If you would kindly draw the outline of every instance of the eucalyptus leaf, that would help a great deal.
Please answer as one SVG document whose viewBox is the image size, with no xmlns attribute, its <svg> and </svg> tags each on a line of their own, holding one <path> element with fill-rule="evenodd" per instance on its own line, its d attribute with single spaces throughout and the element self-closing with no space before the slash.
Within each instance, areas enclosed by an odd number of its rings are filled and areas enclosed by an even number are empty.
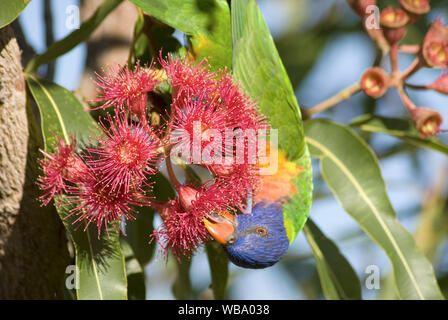
<svg viewBox="0 0 448 320">
<path fill-rule="evenodd" d="M 109 236 L 104 232 L 98 238 L 97 229 L 91 227 L 84 231 L 82 227 L 74 224 L 75 216 L 67 217 L 72 207 L 64 197 L 58 197 L 55 202 L 58 213 L 74 244 L 75 252 L 76 266 L 79 272 L 78 279 L 79 286 L 76 291 L 77 299 L 127 299 L 127 282 L 125 270 L 125 259 L 120 245 L 118 232 L 119 226 L 115 225 L 109 225 Z M 42 133 L 44 138 L 46 151 L 51 153 L 56 143 L 56 135 L 60 136 L 68 143 L 72 134 L 82 141 L 96 131 L 96 124 L 77 98 L 68 90 L 55 84 L 27 74 L 27 84 L 40 112 Z"/>
<path fill-rule="evenodd" d="M 358 128 L 364 131 L 382 133 L 397 137 L 413 145 L 430 149 L 435 150 L 448 155 L 448 145 L 442 143 L 435 137 L 425 138 L 420 135 L 413 122 L 408 120 L 371 115 L 367 114 L 359 117 L 350 122 L 350 126 L 353 127 Z"/>
<path fill-rule="evenodd" d="M 8 1 L 7 5 L 3 0 L 1 4 L 0 17 L 0 28 L 2 28 L 7 25 L 14 21 L 25 8 L 27 5 L 31 0 L 8 0 Z"/>
<path fill-rule="evenodd" d="M 172 291 L 175 298 L 179 300 L 185 300 L 192 299 L 192 286 L 190 276 L 191 259 L 188 259 L 184 257 L 181 257 L 181 261 L 176 261 L 177 271 L 177 275 L 173 283 L 172 287 Z"/>
<path fill-rule="evenodd" d="M 309 218 L 304 228 L 304 232 L 313 253 L 315 259 L 320 280 L 323 291 L 327 299 L 332 300 L 357 300 L 361 299 L 361 285 L 358 277 L 350 264 L 342 254 L 334 242 L 327 238 L 314 222 Z"/>
<path fill-rule="evenodd" d="M 129 300 L 145 300 L 146 298 L 145 276 L 144 271 L 142 266 L 137 259 L 129 243 L 122 236 L 120 239 L 121 246 L 125 259 L 126 272 L 128 283 L 128 296 Z"/>
<path fill-rule="evenodd" d="M 156 241 L 151 241 L 151 235 L 154 229 L 153 223 L 155 212 L 151 207 L 147 206 L 148 207 L 142 207 L 138 209 L 138 218 L 134 221 L 129 222 L 126 227 L 127 240 L 131 246 L 136 258 L 143 267 L 150 262 L 154 255 L 155 249 Z M 159 172 L 149 178 L 154 184 L 152 193 L 156 200 L 161 201 L 168 201 L 169 198 L 174 198 L 175 194 L 174 190 L 169 182 L 162 173 Z"/>
<path fill-rule="evenodd" d="M 387 254 L 392 264 L 397 292 L 401 299 L 443 299 L 436 281 L 432 265 L 418 249 L 412 236 L 399 222 L 386 192 L 385 184 L 375 155 L 365 142 L 348 127 L 336 124 L 330 121 L 317 119 L 305 122 L 306 139 L 312 156 L 320 159 L 321 172 L 323 177 L 335 196 L 344 208 L 356 221 L 360 226 Z"/>
<path fill-rule="evenodd" d="M 211 276 L 213 294 L 215 299 L 221 300 L 226 298 L 226 291 L 229 272 L 228 269 L 229 261 L 221 245 L 218 242 L 214 241 L 213 242 L 207 243 L 205 247 L 209 263 Z"/>
<path fill-rule="evenodd" d="M 226 0 L 173 0 L 169 1 L 161 0 L 129 0 L 150 15 L 170 26 L 183 32 L 189 36 L 193 54 L 200 60 L 206 57 L 214 70 L 224 67 L 230 68 L 232 60 L 231 44 L 230 11 Z"/>
</svg>

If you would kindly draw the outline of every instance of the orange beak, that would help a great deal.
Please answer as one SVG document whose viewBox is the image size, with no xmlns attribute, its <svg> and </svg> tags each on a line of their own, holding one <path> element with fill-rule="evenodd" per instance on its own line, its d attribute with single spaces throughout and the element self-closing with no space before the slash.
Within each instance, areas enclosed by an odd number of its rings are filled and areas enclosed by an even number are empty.
<svg viewBox="0 0 448 320">
<path fill-rule="evenodd" d="M 220 213 L 220 216 L 225 219 L 219 219 L 223 222 L 212 222 L 206 218 L 204 220 L 205 227 L 215 240 L 224 245 L 227 243 L 227 239 L 234 233 L 234 215 L 227 213 Z"/>
</svg>

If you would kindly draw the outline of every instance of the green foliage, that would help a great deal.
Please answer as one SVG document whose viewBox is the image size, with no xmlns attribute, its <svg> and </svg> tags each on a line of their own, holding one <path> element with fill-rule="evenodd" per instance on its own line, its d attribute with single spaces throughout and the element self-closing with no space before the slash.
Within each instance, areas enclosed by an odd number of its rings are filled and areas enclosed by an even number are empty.
<svg viewBox="0 0 448 320">
<path fill-rule="evenodd" d="M 369 147 L 354 133 L 347 127 L 324 120 L 313 120 L 305 122 L 306 139 L 312 156 L 320 159 L 321 174 L 332 191 L 345 210 L 353 217 L 360 226 L 387 254 L 393 266 L 396 286 L 399 297 L 403 299 L 442 299 L 439 288 L 438 288 L 432 265 L 417 248 L 412 236 L 398 221 L 387 195 L 385 186 L 376 157 Z"/>
<path fill-rule="evenodd" d="M 361 299 L 361 287 L 359 279 L 350 264 L 342 254 L 334 242 L 327 238 L 312 220 L 308 219 L 307 223 L 304 228 L 304 233 L 313 252 L 322 288 L 327 299 L 332 300 L 357 300 Z"/>
<path fill-rule="evenodd" d="M 430 149 L 435 150 L 448 155 L 448 145 L 442 143 L 435 137 L 425 138 L 421 136 L 412 121 L 401 119 L 376 116 L 367 114 L 354 119 L 350 124 L 350 126 L 369 132 L 374 132 L 387 134 L 401 139 L 413 145 Z"/>
<path fill-rule="evenodd" d="M 232 54 L 231 49 L 230 18 L 230 11 L 226 0 L 205 0 L 201 1 L 191 0 L 173 0 L 168 2 L 163 0 L 129 0 L 150 15 L 172 27 L 181 31 L 190 36 L 190 41 L 193 53 L 200 60 L 206 57 L 214 70 L 224 67 L 230 67 Z"/>
<path fill-rule="evenodd" d="M 226 298 L 226 290 L 229 272 L 228 267 L 229 262 L 227 257 L 221 245 L 215 241 L 210 243 L 206 244 L 206 250 L 209 263 L 212 282 L 212 287 L 215 299 L 219 299 L 221 300 Z"/>
<path fill-rule="evenodd" d="M 75 216 L 67 217 L 71 207 L 64 198 L 58 198 L 55 202 L 58 213 L 73 242 L 75 250 L 76 265 L 79 270 L 79 288 L 76 292 L 78 299 L 127 299 L 127 281 L 125 271 L 125 261 L 119 240 L 118 225 L 109 225 L 109 237 L 104 231 L 99 238 L 95 227 L 90 226 L 85 232 L 82 225 L 74 224 Z M 41 117 L 41 126 L 47 152 L 52 152 L 55 142 L 55 134 L 61 137 L 67 142 L 71 141 L 69 134 L 75 134 L 80 141 L 89 136 L 96 127 L 95 123 L 83 106 L 70 91 L 53 83 L 28 75 L 27 84 L 39 109 Z"/>
<path fill-rule="evenodd" d="M 192 286 L 190 276 L 191 259 L 188 259 L 182 256 L 181 261 L 176 261 L 177 271 L 177 275 L 174 282 L 172 286 L 172 290 L 173 294 L 176 299 L 183 300 L 192 299 Z"/>
<path fill-rule="evenodd" d="M 179 41 L 175 38 L 173 36 L 175 29 L 147 15 L 143 14 L 143 12 L 139 10 L 139 14 L 136 23 L 134 33 L 134 39 L 135 43 L 134 48 L 134 57 L 142 64 L 150 63 L 153 58 L 156 62 L 160 52 L 163 48 L 163 54 L 174 53 L 178 51 L 182 47 Z"/>
<path fill-rule="evenodd" d="M 7 25 L 14 21 L 24 9 L 31 0 L 8 0 L 7 4 L 3 3 L 1 4 L 0 17 L 0 28 L 2 28 Z"/>
<path fill-rule="evenodd" d="M 80 28 L 74 31 L 62 40 L 56 42 L 49 47 L 46 52 L 33 58 L 28 64 L 25 69 L 25 71 L 30 72 L 36 71 L 39 66 L 50 62 L 67 53 L 81 43 L 87 40 L 89 37 L 107 16 L 112 11 L 123 1 L 121 0 L 105 0 L 101 6 L 96 11 L 93 16 L 83 23 Z"/>
<path fill-rule="evenodd" d="M 138 220 L 128 222 L 126 228 L 127 240 L 131 246 L 139 263 L 143 266 L 150 262 L 154 255 L 156 242 L 151 239 L 151 235 L 154 229 L 153 222 L 155 212 L 150 206 L 138 208 Z M 156 200 L 162 201 L 166 201 L 175 197 L 175 193 L 169 181 L 165 177 L 164 175 L 159 172 L 153 176 L 151 180 L 154 182 L 154 186 L 153 193 Z"/>
<path fill-rule="evenodd" d="M 126 274 L 128 285 L 127 292 L 129 300 L 145 300 L 146 296 L 145 277 L 144 270 L 142 266 L 135 255 L 129 243 L 122 236 L 120 240 L 121 247 L 125 258 Z"/>
<path fill-rule="evenodd" d="M 256 99 L 262 112 L 267 116 L 273 129 L 278 129 L 279 139 L 279 150 L 285 153 L 288 160 L 293 161 L 305 170 L 293 181 L 300 192 L 290 203 L 284 205 L 284 216 L 288 237 L 291 243 L 295 239 L 305 222 L 311 205 L 312 191 L 312 168 L 304 137 L 300 111 L 290 82 L 264 19 L 255 2 L 256 1 L 232 1 L 232 31 L 233 53 L 233 70 L 235 77 L 243 86 L 246 91 Z"/>
</svg>

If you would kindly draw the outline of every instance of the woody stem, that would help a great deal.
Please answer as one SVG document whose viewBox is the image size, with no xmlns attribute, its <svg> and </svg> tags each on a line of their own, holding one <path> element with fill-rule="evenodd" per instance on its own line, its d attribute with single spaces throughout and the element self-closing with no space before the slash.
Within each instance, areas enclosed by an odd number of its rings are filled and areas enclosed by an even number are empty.
<svg viewBox="0 0 448 320">
<path fill-rule="evenodd" d="M 166 151 L 166 159 L 165 161 L 168 174 L 170 180 L 175 188 L 178 189 L 180 186 L 181 185 L 177 179 L 174 173 L 174 171 L 172 166 L 171 157 L 170 152 L 171 154 L 171 148 L 168 148 Z"/>
<path fill-rule="evenodd" d="M 348 99 L 354 94 L 361 90 L 361 86 L 360 82 L 356 82 L 356 83 L 344 89 L 328 99 L 320 103 L 313 107 L 308 109 L 304 109 L 304 119 L 310 118 L 314 114 L 321 112 L 334 106 L 344 100 Z"/>
</svg>

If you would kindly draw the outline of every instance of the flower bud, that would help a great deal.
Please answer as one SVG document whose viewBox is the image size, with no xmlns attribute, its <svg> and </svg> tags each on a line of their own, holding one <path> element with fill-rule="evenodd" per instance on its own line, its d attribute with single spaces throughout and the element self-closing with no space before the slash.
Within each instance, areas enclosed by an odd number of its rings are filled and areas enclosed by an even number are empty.
<svg viewBox="0 0 448 320">
<path fill-rule="evenodd" d="M 440 77 L 432 83 L 427 85 L 426 88 L 433 90 L 434 90 L 443 94 L 448 94 L 448 74 L 445 74 Z"/>
<path fill-rule="evenodd" d="M 422 136 L 427 137 L 433 136 L 441 131 L 440 126 L 442 122 L 442 118 L 440 114 L 436 111 L 428 108 L 423 107 L 419 107 L 411 111 L 412 118 L 416 124 L 417 129 Z"/>
<path fill-rule="evenodd" d="M 410 13 L 419 15 L 426 14 L 430 9 L 429 1 L 427 0 L 398 0 L 399 3 L 401 7 L 405 10 Z"/>
<path fill-rule="evenodd" d="M 383 27 L 391 29 L 395 29 L 404 27 L 409 21 L 409 17 L 406 12 L 401 9 L 391 8 L 393 7 L 389 7 L 381 11 L 380 16 L 380 22 Z"/>
<path fill-rule="evenodd" d="M 438 19 L 432 23 L 427 33 L 423 42 L 422 50 L 422 54 L 424 58 L 426 63 L 429 67 L 440 68 L 444 68 L 448 67 L 448 27 L 442 24 L 440 19 Z"/>
<path fill-rule="evenodd" d="M 190 209 L 192 205 L 193 201 L 195 201 L 196 200 L 198 195 L 199 195 L 199 191 L 191 187 L 183 185 L 182 185 L 178 187 L 177 191 L 179 195 L 180 202 L 183 208 L 186 210 Z"/>
<path fill-rule="evenodd" d="M 384 29 L 384 35 L 390 44 L 394 44 L 398 42 L 403 38 L 406 33 L 406 25 L 409 23 L 410 19 L 406 12 L 400 9 L 396 9 L 391 7 L 388 7 L 381 12 L 380 17 L 380 22 Z"/>
<path fill-rule="evenodd" d="M 361 87 L 365 94 L 369 96 L 374 98 L 378 98 L 382 96 L 387 91 L 388 87 L 389 77 L 386 72 L 382 69 L 378 67 L 373 67 L 364 72 L 361 79 Z"/>
</svg>

